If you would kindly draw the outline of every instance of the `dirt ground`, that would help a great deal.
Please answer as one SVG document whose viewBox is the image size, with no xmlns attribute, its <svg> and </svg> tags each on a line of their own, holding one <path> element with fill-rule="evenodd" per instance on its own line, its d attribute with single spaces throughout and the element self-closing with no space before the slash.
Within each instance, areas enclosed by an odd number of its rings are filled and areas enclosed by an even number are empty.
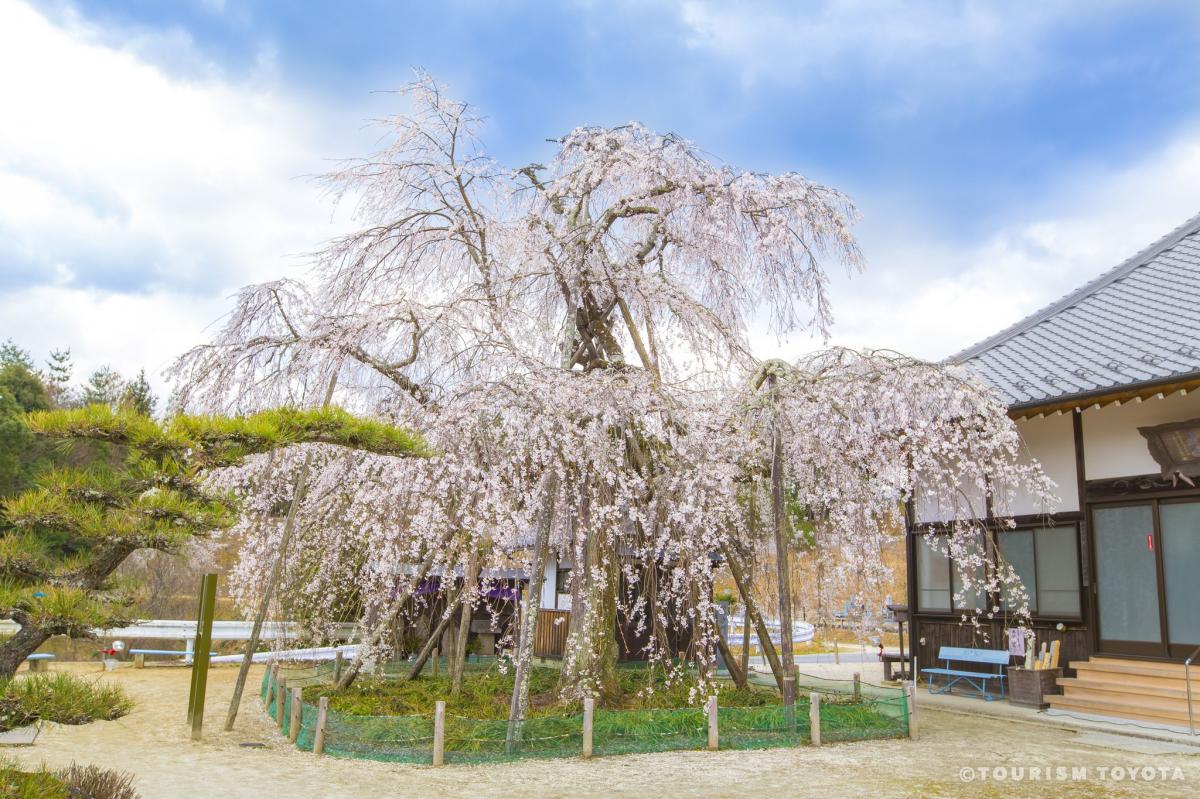
<svg viewBox="0 0 1200 799">
<path fill-rule="evenodd" d="M 763 751 L 685 752 L 438 768 L 317 757 L 294 749 L 279 737 L 257 700 L 261 668 L 254 669 L 235 732 L 221 729 L 237 669 L 216 666 L 211 673 L 203 743 L 191 743 L 185 721 L 189 672 L 181 668 L 124 669 L 102 675 L 94 665 L 56 665 L 123 685 L 137 703 L 133 712 L 121 720 L 71 727 L 47 724 L 34 747 L 3 751 L 30 766 L 43 762 L 54 768 L 80 761 L 131 771 L 143 799 L 274 797 L 282 799 L 390 799 L 394 797 L 585 797 L 589 796 L 692 797 L 844 797 L 878 799 L 897 797 L 1039 797 L 1193 797 L 1200 794 L 1200 753 L 1158 753 L 1165 747 L 1139 739 L 1110 736 L 1104 741 L 1047 725 L 959 715 L 921 708 L 919 741 L 894 740 Z M 266 749 L 240 748 L 242 742 L 263 742 Z"/>
</svg>

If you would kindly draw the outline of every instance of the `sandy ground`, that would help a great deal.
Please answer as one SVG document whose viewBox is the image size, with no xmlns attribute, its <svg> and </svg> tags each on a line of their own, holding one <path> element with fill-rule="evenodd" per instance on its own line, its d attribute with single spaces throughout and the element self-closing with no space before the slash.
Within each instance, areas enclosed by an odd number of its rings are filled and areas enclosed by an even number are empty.
<svg viewBox="0 0 1200 799">
<path fill-rule="evenodd" d="M 1043 724 L 967 716 L 921 708 L 919 741 L 895 740 L 764 751 L 690 752 L 436 768 L 323 758 L 295 750 L 282 741 L 257 702 L 261 668 L 254 669 L 235 732 L 225 734 L 221 727 L 237 669 L 215 667 L 211 673 L 203 743 L 191 743 L 185 721 L 189 672 L 180 668 L 122 669 L 104 676 L 93 666 L 56 665 L 122 684 L 138 704 L 126 718 L 76 727 L 46 725 L 35 746 L 5 751 L 28 765 L 64 766 L 75 760 L 131 771 L 144 799 L 184 797 L 277 797 L 291 799 L 425 797 L 583 797 L 587 796 L 694 797 L 922 797 L 1039 797 L 1193 797 L 1200 793 L 1200 753 L 1160 752 L 1161 747 L 1135 738 L 1087 736 Z M 1032 769 L 1052 770 L 1062 767 L 1067 779 L 1033 779 Z M 1071 780 L 1071 769 L 1087 769 L 1087 779 Z M 266 749 L 239 748 L 241 742 L 264 742 Z M 1015 769 L 1022 767 L 1026 774 L 1017 781 Z M 960 776 L 969 768 L 971 781 Z"/>
</svg>

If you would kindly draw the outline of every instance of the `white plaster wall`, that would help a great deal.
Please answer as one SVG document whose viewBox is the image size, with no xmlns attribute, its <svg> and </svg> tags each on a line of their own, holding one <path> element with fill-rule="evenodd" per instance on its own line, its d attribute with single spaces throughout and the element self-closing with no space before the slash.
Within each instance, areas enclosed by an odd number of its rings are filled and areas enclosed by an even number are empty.
<svg viewBox="0 0 1200 799">
<path fill-rule="evenodd" d="M 1054 491 L 1059 501 L 1047 505 L 1017 485 L 1008 510 L 1008 515 L 1020 515 L 1078 511 L 1079 507 L 1074 445 L 1073 422 L 1069 411 L 1059 415 L 1017 420 L 1017 426 L 1025 446 L 1022 461 L 1035 460 L 1040 463 L 1044 471 L 1056 484 Z M 997 514 L 1003 510 L 998 505 Z"/>
<path fill-rule="evenodd" d="M 981 518 L 986 514 L 986 505 L 982 490 L 975 486 L 964 487 L 963 496 L 940 503 L 920 491 L 921 480 L 918 475 L 917 482 L 918 487 L 914 509 L 916 522 L 942 522 L 957 518 L 970 518 L 975 515 Z"/>
<path fill-rule="evenodd" d="M 1085 473 L 1088 480 L 1108 479 L 1153 473 L 1158 473 L 1161 469 L 1150 455 L 1145 440 L 1138 431 L 1138 427 L 1200 418 L 1200 392 L 1193 392 L 1185 396 L 1177 392 L 1162 399 L 1151 398 L 1139 403 L 1130 402 L 1120 406 L 1110 405 L 1101 408 L 1085 410 L 1083 414 Z"/>
<path fill-rule="evenodd" d="M 540 588 L 539 597 L 539 607 L 543 609 L 553 609 L 555 605 L 555 591 L 558 562 L 551 552 L 549 557 L 547 557 L 544 567 L 543 581 Z"/>
</svg>

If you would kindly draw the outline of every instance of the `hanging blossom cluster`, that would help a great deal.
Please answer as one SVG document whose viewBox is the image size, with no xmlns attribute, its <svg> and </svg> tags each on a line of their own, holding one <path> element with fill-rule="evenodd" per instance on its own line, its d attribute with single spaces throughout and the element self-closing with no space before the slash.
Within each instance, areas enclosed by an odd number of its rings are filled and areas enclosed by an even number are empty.
<svg viewBox="0 0 1200 799">
<path fill-rule="evenodd" d="M 1040 500 L 1045 507 L 1054 503 L 1054 485 L 1036 462 L 1025 456 L 1024 445 L 1001 400 L 966 370 L 919 361 L 892 352 L 834 349 L 804 358 L 793 365 L 769 363 L 765 370 L 777 380 L 775 388 L 763 388 L 744 401 L 761 439 L 776 408 L 784 430 L 783 442 L 794 499 L 813 528 L 828 579 L 844 587 L 863 580 L 867 586 L 884 586 L 891 576 L 879 554 L 891 531 L 903 526 L 906 506 L 924 508 L 943 522 L 930 524 L 924 540 L 955 564 L 960 606 L 966 598 L 1005 597 L 1008 612 L 1019 621 L 1029 620 L 1028 597 L 1013 567 L 987 548 L 988 522 L 1012 525 L 1010 509 L 1019 490 Z M 1000 607 L 981 601 L 963 619 L 976 623 L 1001 613 Z"/>
<path fill-rule="evenodd" d="M 782 424 L 788 503 L 815 533 L 833 580 L 848 580 L 852 564 L 880 576 L 879 545 L 916 489 L 950 509 L 957 533 L 947 539 L 956 563 L 971 565 L 957 548 L 983 514 L 968 499 L 983 490 L 1003 512 L 1005 491 L 1050 491 L 1037 466 L 1022 465 L 1016 429 L 984 385 L 943 367 L 886 354 L 833 350 L 790 365 L 757 363 L 744 334 L 751 315 L 766 312 L 777 331 L 826 330 L 832 319 L 825 290 L 830 262 L 855 272 L 861 263 L 850 230 L 857 215 L 843 195 L 793 174 L 766 175 L 715 164 L 688 140 L 635 125 L 576 129 L 561 139 L 549 164 L 506 170 L 489 158 L 478 137 L 482 121 L 470 106 L 446 98 L 434 79 L 422 74 L 407 91 L 411 112 L 387 121 L 390 146 L 370 158 L 345 163 L 326 180 L 332 194 L 353 206 L 364 227 L 324 248 L 308 281 L 284 280 L 245 288 L 217 338 L 188 352 L 174 367 L 177 406 L 227 412 L 283 403 L 312 405 L 333 393 L 339 403 L 420 430 L 438 453 L 430 459 L 392 460 L 321 447 L 282 452 L 212 476 L 217 485 L 247 498 L 235 590 L 243 606 L 253 605 L 277 556 L 285 560 L 285 585 L 278 608 L 320 638 L 345 621 L 358 625 L 370 657 L 386 657 L 430 602 L 446 617 L 480 598 L 494 576 L 529 572 L 548 555 L 571 565 L 572 614 L 561 689 L 568 698 L 612 691 L 618 616 L 626 645 L 665 660 L 682 640 L 707 664 L 717 642 L 710 586 L 720 553 L 762 545 L 772 423 Z M 311 467 L 287 552 L 278 545 L 297 474 L 306 458 Z"/>
</svg>

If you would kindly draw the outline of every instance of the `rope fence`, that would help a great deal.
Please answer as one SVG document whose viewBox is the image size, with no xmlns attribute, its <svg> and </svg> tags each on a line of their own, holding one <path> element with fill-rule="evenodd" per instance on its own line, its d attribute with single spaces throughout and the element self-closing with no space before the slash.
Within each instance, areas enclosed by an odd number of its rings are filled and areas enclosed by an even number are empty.
<svg viewBox="0 0 1200 799">
<path fill-rule="evenodd" d="M 332 684 L 335 667 L 325 664 L 308 669 L 273 666 L 262 677 L 261 696 L 267 711 L 279 728 L 299 749 L 325 755 L 392 762 L 471 764 L 530 758 L 551 758 L 708 749 L 759 749 L 916 736 L 908 689 L 798 674 L 796 705 L 720 706 L 715 696 L 701 708 L 611 710 L 594 708 L 588 699 L 582 712 L 529 718 L 517 724 L 511 737 L 507 719 L 475 719 L 445 712 L 444 702 L 430 715 L 362 715 L 334 711 L 323 696 L 319 704 L 303 701 L 304 687 Z M 386 667 L 378 676 L 399 676 L 405 670 L 402 662 L 389 672 Z"/>
</svg>

